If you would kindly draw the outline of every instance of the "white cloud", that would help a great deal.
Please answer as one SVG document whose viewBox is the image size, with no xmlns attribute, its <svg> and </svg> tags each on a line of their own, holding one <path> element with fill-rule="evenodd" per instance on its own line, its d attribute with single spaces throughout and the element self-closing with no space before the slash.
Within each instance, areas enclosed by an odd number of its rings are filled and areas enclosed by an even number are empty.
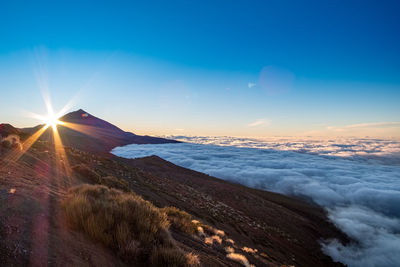
<svg viewBox="0 0 400 267">
<path fill-rule="evenodd" d="M 225 137 L 181 137 L 180 140 L 201 143 L 197 144 L 192 143 L 149 145 L 130 145 L 114 149 L 112 153 L 125 157 L 138 157 L 157 155 L 178 165 L 199 171 L 224 179 L 241 183 L 251 187 L 274 191 L 286 194 L 307 196 L 327 209 L 330 219 L 347 234 L 359 243 L 344 246 L 334 241 L 323 245 L 324 251 L 335 259 L 352 266 L 400 266 L 400 241 L 400 142 L 387 140 L 373 139 L 306 140 L 300 140 L 287 138 L 273 139 L 256 139 Z"/>
<path fill-rule="evenodd" d="M 375 127 L 385 127 L 400 126 L 400 122 L 377 122 L 373 123 L 368 123 L 354 124 L 345 126 L 345 128 L 358 128 Z"/>
<path fill-rule="evenodd" d="M 262 126 L 262 125 L 266 126 L 270 125 L 270 121 L 266 119 L 259 119 L 247 125 L 249 127 L 253 127 Z"/>
<path fill-rule="evenodd" d="M 342 126 L 327 126 L 326 129 L 329 130 L 340 132 L 350 131 L 351 130 L 355 129 L 374 128 L 378 129 L 381 128 L 396 127 L 394 128 L 400 127 L 400 122 L 376 122 L 372 123 L 366 123 L 354 124 Z"/>
<path fill-rule="evenodd" d="M 250 82 L 248 84 L 248 88 L 252 88 L 256 86 L 258 84 Z"/>
</svg>

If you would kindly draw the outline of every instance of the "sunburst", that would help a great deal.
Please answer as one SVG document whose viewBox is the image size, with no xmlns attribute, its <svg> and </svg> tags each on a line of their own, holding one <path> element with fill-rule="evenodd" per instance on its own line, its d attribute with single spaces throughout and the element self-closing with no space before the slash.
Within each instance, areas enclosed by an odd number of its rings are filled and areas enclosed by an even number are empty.
<svg viewBox="0 0 400 267">
<path fill-rule="evenodd" d="M 56 164 L 57 170 L 60 175 L 64 175 L 70 178 L 71 170 L 64 146 L 57 128 L 58 125 L 67 125 L 60 120 L 60 116 L 69 109 L 70 103 L 63 107 L 59 112 L 55 113 L 53 110 L 51 102 L 49 97 L 43 96 L 44 101 L 47 109 L 47 115 L 41 115 L 29 112 L 29 116 L 38 120 L 43 123 L 41 127 L 22 143 L 21 150 L 15 150 L 10 152 L 6 159 L 9 161 L 16 161 L 29 150 L 36 141 L 50 128 L 52 133 L 56 159 Z"/>
<path fill-rule="evenodd" d="M 46 117 L 44 117 L 42 121 L 45 123 L 45 126 L 50 127 L 52 127 L 53 131 L 55 131 L 57 127 L 57 125 L 62 125 L 65 123 L 61 121 L 60 122 L 58 114 L 49 113 Z"/>
</svg>

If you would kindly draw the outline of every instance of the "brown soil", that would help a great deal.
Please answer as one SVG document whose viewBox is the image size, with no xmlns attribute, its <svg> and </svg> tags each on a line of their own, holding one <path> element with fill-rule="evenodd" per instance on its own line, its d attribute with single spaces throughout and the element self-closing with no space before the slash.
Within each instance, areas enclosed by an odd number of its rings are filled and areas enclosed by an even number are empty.
<svg viewBox="0 0 400 267">
<path fill-rule="evenodd" d="M 159 207 L 174 206 L 187 212 L 203 223 L 224 231 L 228 237 L 235 241 L 234 248 L 236 252 L 245 255 L 250 262 L 257 266 L 279 266 L 283 265 L 306 266 L 343 266 L 322 253 L 320 242 L 333 237 L 347 243 L 347 237 L 328 221 L 325 212 L 318 206 L 301 200 L 270 192 L 249 188 L 177 166 L 156 156 L 137 159 L 123 159 L 107 153 L 102 146 L 107 138 L 90 141 L 90 146 L 85 147 L 91 137 L 80 135 L 72 135 L 65 131 L 61 138 L 70 138 L 68 144 L 73 147 L 66 148 L 67 157 L 71 166 L 83 165 L 94 172 L 100 177 L 114 177 L 125 180 L 120 186 L 127 187 Z M 16 162 L 7 160 L 9 151 L 0 148 L 0 264 L 7 266 L 119 266 L 125 265 L 113 252 L 89 239 L 83 234 L 72 230 L 68 227 L 61 204 L 69 187 L 86 182 L 93 183 L 73 171 L 71 176 L 67 177 L 55 167 L 58 165 L 52 144 L 47 141 L 37 141 L 29 151 Z M 203 266 L 242 266 L 227 258 L 224 248 L 229 245 L 224 240 L 221 244 L 207 245 L 202 238 L 171 229 L 173 237 L 185 252 L 192 252 L 198 255 Z M 255 255 L 241 251 L 244 246 L 259 250 Z"/>
</svg>

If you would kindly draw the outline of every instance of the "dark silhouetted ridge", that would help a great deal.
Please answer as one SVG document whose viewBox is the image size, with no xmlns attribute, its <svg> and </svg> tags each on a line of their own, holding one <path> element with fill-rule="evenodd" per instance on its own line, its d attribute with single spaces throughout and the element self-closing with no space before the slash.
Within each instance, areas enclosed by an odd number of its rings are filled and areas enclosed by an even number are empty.
<svg viewBox="0 0 400 267">
<path fill-rule="evenodd" d="M 3 123 L 1 124 L 0 125 L 0 136 L 2 137 L 6 137 L 11 134 L 14 134 L 19 135 L 21 132 L 16 128 L 9 124 Z"/>
<path fill-rule="evenodd" d="M 124 131 L 116 126 L 89 113 L 82 109 L 71 112 L 61 117 L 59 120 L 66 123 L 65 125 L 58 125 L 57 127 L 64 145 L 77 148 L 84 151 L 93 152 L 100 152 L 107 153 L 115 147 L 131 144 L 152 144 L 173 143 L 177 143 L 178 141 L 155 137 L 137 135 L 133 133 Z M 39 129 L 38 125 L 35 127 L 22 129 L 23 131 L 31 134 Z M 42 137 L 42 139 L 51 139 L 51 128 Z"/>
</svg>

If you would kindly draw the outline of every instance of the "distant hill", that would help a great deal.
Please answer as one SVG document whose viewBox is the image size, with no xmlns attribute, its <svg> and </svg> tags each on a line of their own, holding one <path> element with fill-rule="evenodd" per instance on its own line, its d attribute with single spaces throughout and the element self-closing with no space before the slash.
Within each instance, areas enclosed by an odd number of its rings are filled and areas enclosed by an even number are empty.
<svg viewBox="0 0 400 267">
<path fill-rule="evenodd" d="M 11 134 L 20 135 L 21 133 L 21 131 L 9 124 L 2 123 L 1 125 L 0 123 L 0 136 L 2 137 L 6 137 Z"/>
<path fill-rule="evenodd" d="M 178 141 L 155 137 L 137 135 L 133 133 L 124 131 L 112 124 L 106 121 L 94 116 L 87 112 L 81 109 L 71 112 L 58 119 L 67 125 L 58 125 L 57 127 L 64 145 L 80 149 L 84 151 L 108 153 L 112 148 L 129 144 L 152 144 L 173 143 L 177 143 Z M 27 128 L 21 129 L 22 132 L 31 134 L 37 131 L 43 125 L 39 125 L 32 128 Z M 51 129 L 48 129 L 41 138 L 43 140 L 48 140 L 52 139 Z"/>
</svg>

